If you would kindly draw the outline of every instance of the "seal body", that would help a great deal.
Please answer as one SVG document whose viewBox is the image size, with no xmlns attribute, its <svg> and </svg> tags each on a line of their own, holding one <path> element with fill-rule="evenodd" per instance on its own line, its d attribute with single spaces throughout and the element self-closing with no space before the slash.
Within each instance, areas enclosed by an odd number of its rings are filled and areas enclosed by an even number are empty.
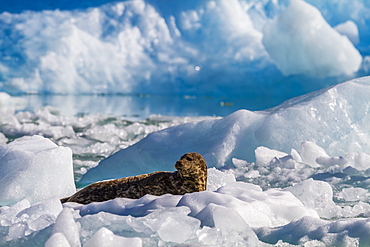
<svg viewBox="0 0 370 247">
<path fill-rule="evenodd" d="M 182 195 L 186 193 L 196 192 L 206 190 L 207 178 L 207 167 L 204 159 L 199 153 L 187 153 L 181 157 L 181 159 L 176 162 L 175 167 L 178 170 L 174 172 L 157 172 L 135 176 L 93 183 L 77 192 L 70 197 L 61 199 L 61 203 L 70 202 L 75 202 L 83 204 L 87 204 L 93 202 L 99 202 L 121 197 L 136 199 L 140 198 L 146 194 L 157 195 L 157 196 L 165 194 Z"/>
</svg>

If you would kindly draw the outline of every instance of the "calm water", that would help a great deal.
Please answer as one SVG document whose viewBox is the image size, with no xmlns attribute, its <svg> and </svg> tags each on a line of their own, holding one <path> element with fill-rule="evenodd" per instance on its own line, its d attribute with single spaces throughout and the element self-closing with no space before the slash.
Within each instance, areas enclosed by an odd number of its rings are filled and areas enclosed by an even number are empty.
<svg viewBox="0 0 370 247">
<path fill-rule="evenodd" d="M 36 95 L 21 96 L 26 99 L 28 103 L 26 110 L 33 111 L 47 105 L 55 107 L 59 109 L 63 115 L 92 114 L 96 114 L 122 116 L 132 118 L 137 118 L 141 119 L 153 114 L 157 114 L 169 116 L 225 116 L 239 109 L 258 110 L 262 110 L 276 105 L 282 102 L 283 98 L 259 97 L 254 97 L 250 96 L 229 98 L 224 97 L 204 96 L 169 96 L 147 95 L 138 96 L 116 95 L 110 95 L 104 96 L 98 95 L 48 95 L 44 96 Z"/>
<path fill-rule="evenodd" d="M 256 87 L 249 90 L 241 89 L 239 94 L 235 94 L 228 96 L 221 96 L 205 95 L 201 96 L 177 95 L 26 95 L 21 97 L 26 99 L 28 103 L 26 110 L 32 111 L 46 105 L 52 106 L 58 108 L 62 114 L 70 116 L 78 114 L 94 114 L 111 115 L 142 119 L 154 114 L 158 114 L 168 116 L 226 116 L 239 109 L 245 109 L 255 111 L 267 109 L 278 105 L 288 99 L 338 83 L 338 80 L 329 81 L 323 85 L 312 79 L 308 81 L 300 80 L 286 80 L 278 86 L 274 84 L 267 86 L 256 85 Z"/>
</svg>

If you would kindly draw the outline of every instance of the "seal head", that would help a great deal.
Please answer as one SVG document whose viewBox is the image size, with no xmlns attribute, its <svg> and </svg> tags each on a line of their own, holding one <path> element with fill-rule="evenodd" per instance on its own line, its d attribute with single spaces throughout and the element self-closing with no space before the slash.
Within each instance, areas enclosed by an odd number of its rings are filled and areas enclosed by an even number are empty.
<svg viewBox="0 0 370 247">
<path fill-rule="evenodd" d="M 206 190 L 207 180 L 207 167 L 206 163 L 204 159 L 200 154 L 196 153 L 186 153 L 176 162 L 175 167 L 178 171 L 181 177 L 187 182 L 188 186 L 192 183 L 194 184 L 194 191 L 202 191 Z"/>
</svg>

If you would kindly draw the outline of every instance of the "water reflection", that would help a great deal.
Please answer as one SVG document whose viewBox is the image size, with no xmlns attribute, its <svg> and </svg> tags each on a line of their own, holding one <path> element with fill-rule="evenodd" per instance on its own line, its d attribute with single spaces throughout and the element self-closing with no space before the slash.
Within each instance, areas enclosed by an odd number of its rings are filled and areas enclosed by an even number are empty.
<svg viewBox="0 0 370 247">
<path fill-rule="evenodd" d="M 154 114 L 169 116 L 225 116 L 239 109 L 258 110 L 262 110 L 274 106 L 279 103 L 279 99 L 267 97 L 243 97 L 223 98 L 208 96 L 201 96 L 197 97 L 193 96 L 152 96 L 148 95 L 144 96 L 108 95 L 106 96 L 100 95 L 27 95 L 22 96 L 28 103 L 26 110 L 33 111 L 47 105 L 55 107 L 59 109 L 63 115 L 71 116 L 79 114 L 96 114 L 122 116 L 132 118 L 142 119 Z"/>
</svg>

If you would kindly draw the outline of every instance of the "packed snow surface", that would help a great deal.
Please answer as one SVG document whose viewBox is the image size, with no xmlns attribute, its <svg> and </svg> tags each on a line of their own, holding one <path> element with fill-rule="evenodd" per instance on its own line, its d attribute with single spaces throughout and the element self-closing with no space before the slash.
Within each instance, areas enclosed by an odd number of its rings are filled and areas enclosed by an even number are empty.
<svg viewBox="0 0 370 247">
<path fill-rule="evenodd" d="M 293 245 L 316 246 L 368 246 L 370 242 L 370 198 L 369 187 L 370 165 L 369 142 L 369 102 L 370 78 L 360 78 L 286 102 L 275 108 L 260 112 L 240 111 L 223 118 L 209 117 L 200 118 L 155 116 L 139 121 L 130 121 L 123 118 L 99 115 L 63 116 L 57 109 L 46 107 L 34 112 L 15 112 L 8 108 L 0 108 L 1 151 L 2 191 L 0 195 L 0 244 L 11 246 L 106 246 L 118 245 L 147 246 L 171 246 L 177 244 L 215 246 L 286 246 Z M 79 186 L 89 178 L 91 182 L 107 178 L 107 174 L 118 176 L 155 170 L 174 170 L 173 165 L 183 152 L 197 151 L 204 155 L 209 165 L 207 191 L 180 195 L 145 196 L 139 199 L 118 198 L 113 200 L 85 205 L 74 203 L 61 204 L 59 199 L 75 192 L 71 173 L 74 168 L 75 181 Z M 118 164 L 118 160 L 126 161 Z"/>
</svg>

